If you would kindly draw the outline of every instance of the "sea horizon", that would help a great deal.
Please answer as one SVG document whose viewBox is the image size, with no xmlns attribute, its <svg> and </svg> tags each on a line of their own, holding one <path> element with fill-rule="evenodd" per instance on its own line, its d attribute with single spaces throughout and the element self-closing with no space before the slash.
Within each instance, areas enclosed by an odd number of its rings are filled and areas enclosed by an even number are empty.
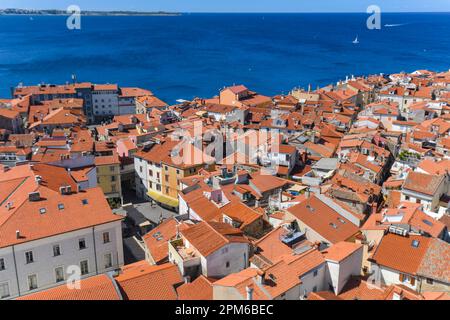
<svg viewBox="0 0 450 320">
<path fill-rule="evenodd" d="M 117 83 L 122 86 L 141 86 L 151 90 L 170 103 L 183 99 L 215 96 L 222 87 L 234 84 L 244 84 L 252 90 L 268 95 L 285 94 L 295 87 L 322 86 L 344 80 L 346 76 L 359 76 L 382 73 L 387 74 L 420 69 L 449 70 L 450 40 L 439 36 L 450 29 L 447 13 L 382 13 L 381 30 L 368 30 L 366 24 L 367 14 L 355 12 L 343 13 L 251 13 L 195 12 L 173 16 L 168 20 L 160 16 L 82 16 L 81 30 L 68 30 L 65 23 L 66 17 L 41 15 L 32 20 L 22 15 L 0 15 L 0 38 L 2 42 L 0 49 L 0 98 L 10 97 L 10 88 L 19 84 L 30 85 L 41 83 L 66 83 L 74 73 L 78 80 L 96 83 Z M 360 43 L 356 45 L 352 43 L 357 35 Z"/>
</svg>

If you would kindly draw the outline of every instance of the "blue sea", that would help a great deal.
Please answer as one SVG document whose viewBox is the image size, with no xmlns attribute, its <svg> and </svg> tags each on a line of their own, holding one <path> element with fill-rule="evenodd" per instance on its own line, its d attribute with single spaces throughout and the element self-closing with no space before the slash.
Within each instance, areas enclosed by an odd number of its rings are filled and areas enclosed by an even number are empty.
<svg viewBox="0 0 450 320">
<path fill-rule="evenodd" d="M 366 26 L 367 14 L 184 14 L 180 16 L 129 17 L 81 17 L 81 30 L 67 30 L 66 17 L 46 16 L 0 16 L 0 97 L 10 97 L 10 88 L 21 82 L 26 85 L 42 83 L 64 83 L 71 80 L 71 74 L 76 74 L 78 81 L 89 81 L 97 83 L 118 83 L 122 86 L 138 86 L 150 89 L 157 95 L 171 103 L 178 99 L 190 99 L 197 96 L 208 97 L 215 95 L 221 87 L 236 84 L 244 84 L 251 89 L 267 95 L 286 93 L 295 86 L 325 85 L 344 79 L 346 75 L 359 75 L 375 73 L 390 73 L 420 69 L 448 70 L 450 66 L 450 14 L 446 13 L 428 14 L 382 14 L 382 30 L 369 30 Z M 360 44 L 351 43 L 357 35 Z"/>
</svg>

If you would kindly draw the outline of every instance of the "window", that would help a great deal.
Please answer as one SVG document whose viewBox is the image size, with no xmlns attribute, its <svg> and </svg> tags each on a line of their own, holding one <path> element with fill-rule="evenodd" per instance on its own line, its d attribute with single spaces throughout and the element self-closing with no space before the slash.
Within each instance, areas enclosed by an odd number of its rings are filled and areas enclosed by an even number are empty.
<svg viewBox="0 0 450 320">
<path fill-rule="evenodd" d="M 10 296 L 9 288 L 9 284 L 7 283 L 0 283 L 0 298 L 6 298 Z"/>
<path fill-rule="evenodd" d="M 114 172 L 115 171 L 115 167 L 114 166 L 110 166 L 110 168 L 109 166 L 110 172 Z"/>
<path fill-rule="evenodd" d="M 81 275 L 85 275 L 89 273 L 88 266 L 88 261 L 86 260 L 80 262 Z"/>
<path fill-rule="evenodd" d="M 107 255 L 106 253 L 104 257 L 105 269 L 113 267 L 112 266 L 112 256 L 109 252 Z"/>
<path fill-rule="evenodd" d="M 230 266 L 230 262 L 227 261 L 226 264 L 226 268 L 229 268 Z"/>
<path fill-rule="evenodd" d="M 59 211 L 64 210 L 65 206 L 64 208 L 64 204 L 60 203 L 59 205 L 58 203 L 58 209 L 61 210 Z"/>
<path fill-rule="evenodd" d="M 426 281 L 426 283 L 432 285 L 434 283 L 433 279 L 427 278 Z"/>
<path fill-rule="evenodd" d="M 112 187 L 111 185 L 111 190 L 112 192 L 116 192 L 116 187 L 114 184 Z"/>
<path fill-rule="evenodd" d="M 28 264 L 33 263 L 34 261 L 33 252 L 31 251 L 27 251 L 29 252 L 25 252 L 26 262 Z"/>
<path fill-rule="evenodd" d="M 317 286 L 314 286 L 312 290 L 313 292 L 317 292 Z"/>
<path fill-rule="evenodd" d="M 399 279 L 402 283 L 406 283 L 411 281 L 409 276 L 404 274 L 399 274 Z"/>
<path fill-rule="evenodd" d="M 140 171 L 141 174 L 143 171 L 143 169 L 141 165 L 139 169 Z"/>
<path fill-rule="evenodd" d="M 318 270 L 314 270 L 313 275 L 315 277 L 317 277 L 318 273 Z"/>
<path fill-rule="evenodd" d="M 29 290 L 34 290 L 38 288 L 37 281 L 37 277 L 35 274 L 33 275 L 28 276 L 28 282 Z"/>
<path fill-rule="evenodd" d="M 109 243 L 110 241 L 110 236 L 109 232 L 104 232 L 103 235 L 103 243 Z"/>
<path fill-rule="evenodd" d="M 151 170 L 149 170 L 149 175 L 152 176 L 153 176 L 153 171 Z"/>
<path fill-rule="evenodd" d="M 168 194 L 169 194 L 169 187 L 166 187 L 165 189 L 165 193 Z"/>
<path fill-rule="evenodd" d="M 56 282 L 60 282 L 64 281 L 64 269 L 63 267 L 59 267 L 55 269 L 55 274 Z"/>
<path fill-rule="evenodd" d="M 169 175 L 165 175 L 165 181 L 168 182 L 169 182 Z"/>
<path fill-rule="evenodd" d="M 161 191 L 161 186 L 162 185 L 158 184 L 156 186 L 157 191 Z"/>
<path fill-rule="evenodd" d="M 5 264 L 4 258 L 0 258 L 0 271 L 2 271 L 6 269 Z"/>
<path fill-rule="evenodd" d="M 180 174 L 180 170 L 178 168 L 176 171 L 177 174 Z"/>
<path fill-rule="evenodd" d="M 82 202 L 83 205 L 87 205 L 88 204 L 88 200 L 87 199 L 83 199 Z"/>
<path fill-rule="evenodd" d="M 79 239 L 79 249 L 81 250 L 86 249 L 86 243 L 84 237 L 83 239 Z"/>
<path fill-rule="evenodd" d="M 56 257 L 61 255 L 60 245 L 54 245 L 53 248 L 53 256 Z"/>
<path fill-rule="evenodd" d="M 116 180 L 116 176 L 111 176 L 111 182 L 115 182 Z"/>
<path fill-rule="evenodd" d="M 45 214 L 46 212 L 46 208 L 41 208 L 39 209 L 40 213 L 41 214 Z"/>
</svg>

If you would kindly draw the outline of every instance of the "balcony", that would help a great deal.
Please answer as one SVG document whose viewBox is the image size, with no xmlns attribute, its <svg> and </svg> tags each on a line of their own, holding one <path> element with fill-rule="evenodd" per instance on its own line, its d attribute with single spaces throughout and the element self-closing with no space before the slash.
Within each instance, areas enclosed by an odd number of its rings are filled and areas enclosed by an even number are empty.
<svg viewBox="0 0 450 320">
<path fill-rule="evenodd" d="M 198 276 L 201 272 L 201 261 L 200 256 L 197 256 L 194 250 L 185 246 L 182 239 L 176 239 L 168 243 L 169 247 L 169 260 L 177 265 L 179 269 L 183 276 L 189 276 L 194 277 Z"/>
</svg>

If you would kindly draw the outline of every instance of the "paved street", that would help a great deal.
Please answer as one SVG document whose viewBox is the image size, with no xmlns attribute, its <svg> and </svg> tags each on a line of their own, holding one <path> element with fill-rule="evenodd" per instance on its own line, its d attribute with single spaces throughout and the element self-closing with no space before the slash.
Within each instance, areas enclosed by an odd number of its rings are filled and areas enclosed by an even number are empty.
<svg viewBox="0 0 450 320">
<path fill-rule="evenodd" d="M 124 261 L 126 265 L 127 264 L 128 264 L 136 262 L 145 259 L 145 253 L 136 241 L 134 237 L 123 238 Z"/>
<path fill-rule="evenodd" d="M 127 216 L 123 224 L 123 236 L 124 256 L 125 264 L 129 264 L 141 260 L 145 259 L 145 254 L 141 246 L 137 243 L 136 239 L 141 240 L 143 235 L 138 226 L 142 223 L 149 221 L 151 224 L 150 228 L 151 228 L 157 225 L 163 220 L 170 218 L 177 214 L 157 205 L 153 205 L 149 202 L 137 198 L 132 190 L 124 190 L 123 194 L 124 196 L 124 205 L 122 209 L 126 211 Z"/>
</svg>

